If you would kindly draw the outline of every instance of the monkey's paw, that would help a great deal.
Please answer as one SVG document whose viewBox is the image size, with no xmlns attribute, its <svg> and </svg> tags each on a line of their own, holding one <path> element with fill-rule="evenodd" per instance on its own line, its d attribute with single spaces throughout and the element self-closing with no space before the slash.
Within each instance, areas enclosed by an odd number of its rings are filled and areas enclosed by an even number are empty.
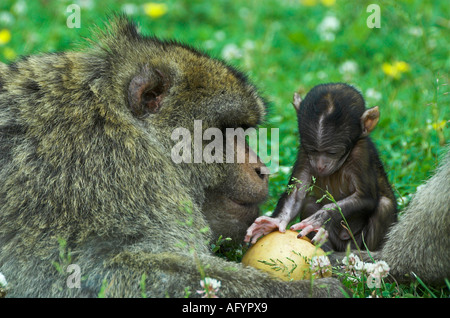
<svg viewBox="0 0 450 318">
<path fill-rule="evenodd" d="M 245 242 L 250 242 L 251 239 L 251 244 L 256 243 L 257 239 L 262 236 L 270 233 L 274 230 L 278 228 L 280 232 L 285 232 L 286 228 L 288 222 L 285 220 L 281 220 L 277 218 L 273 218 L 265 216 L 262 216 L 257 218 L 254 222 L 247 230 L 246 235 L 244 239 Z"/>
<path fill-rule="evenodd" d="M 326 241 L 328 237 L 328 233 L 323 227 L 324 220 L 326 220 L 329 214 L 325 211 L 317 211 L 316 213 L 305 219 L 299 223 L 292 225 L 290 229 L 293 230 L 301 230 L 298 237 L 302 237 L 312 232 L 317 232 L 317 233 L 312 240 L 314 242 L 317 244 L 322 244 Z"/>
</svg>

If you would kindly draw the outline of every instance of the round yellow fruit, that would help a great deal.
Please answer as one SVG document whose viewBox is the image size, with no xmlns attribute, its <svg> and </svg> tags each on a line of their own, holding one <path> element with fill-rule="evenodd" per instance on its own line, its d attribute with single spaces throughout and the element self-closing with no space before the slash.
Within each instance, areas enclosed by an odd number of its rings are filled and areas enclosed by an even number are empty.
<svg viewBox="0 0 450 318">
<path fill-rule="evenodd" d="M 311 273 L 315 273 L 315 278 L 326 277 L 331 276 L 331 266 L 327 265 L 320 268 L 318 273 L 317 260 L 320 260 L 319 264 L 329 264 L 328 258 L 322 249 L 312 244 L 308 238 L 297 239 L 298 232 L 287 229 L 285 233 L 275 231 L 259 239 L 245 254 L 241 262 L 247 266 L 251 266 L 267 272 L 271 275 L 286 281 L 293 280 L 310 279 Z"/>
</svg>

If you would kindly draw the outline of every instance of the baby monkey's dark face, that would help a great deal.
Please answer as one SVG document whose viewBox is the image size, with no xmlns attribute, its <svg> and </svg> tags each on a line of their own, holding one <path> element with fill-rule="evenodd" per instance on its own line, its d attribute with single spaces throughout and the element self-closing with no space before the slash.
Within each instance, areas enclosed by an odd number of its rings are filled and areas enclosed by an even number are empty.
<svg viewBox="0 0 450 318">
<path fill-rule="evenodd" d="M 308 157 L 310 165 L 311 170 L 311 174 L 317 177 L 326 177 L 331 175 L 340 169 L 340 168 L 348 157 L 349 151 L 344 147 L 337 144 L 328 146 L 319 146 L 311 144 L 306 141 L 302 140 L 303 148 Z"/>
<path fill-rule="evenodd" d="M 361 117 L 365 110 L 364 101 L 357 92 L 353 89 L 348 92 L 349 88 L 340 84 L 335 85 L 321 85 L 310 91 L 300 105 L 298 99 L 294 101 L 298 115 L 299 130 L 302 149 L 308 158 L 311 174 L 317 177 L 327 177 L 338 171 L 342 167 L 359 138 L 362 137 L 362 124 Z"/>
</svg>

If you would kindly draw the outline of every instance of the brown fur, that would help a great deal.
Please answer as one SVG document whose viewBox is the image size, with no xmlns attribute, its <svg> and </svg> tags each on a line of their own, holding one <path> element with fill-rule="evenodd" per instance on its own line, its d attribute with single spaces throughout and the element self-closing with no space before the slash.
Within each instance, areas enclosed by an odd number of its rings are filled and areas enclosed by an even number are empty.
<svg viewBox="0 0 450 318">
<path fill-rule="evenodd" d="M 146 275 L 144 292 L 151 297 L 183 297 L 186 288 L 190 288 L 193 297 L 200 285 L 201 273 L 221 281 L 219 297 L 250 297 L 341 296 L 339 281 L 330 278 L 317 281 L 311 286 L 309 281 L 289 283 L 274 280 L 264 273 L 212 256 L 208 244 L 211 238 L 225 232 L 238 221 L 247 222 L 245 214 L 256 215 L 258 205 L 267 194 L 267 180 L 255 175 L 258 166 L 230 164 L 175 164 L 170 157 L 173 142 L 170 137 L 175 127 L 184 127 L 193 132 L 193 119 L 203 120 L 203 129 L 211 127 L 251 127 L 259 124 L 265 116 L 264 102 L 243 74 L 222 62 L 182 44 L 139 35 L 134 25 L 122 17 L 114 17 L 105 31 L 99 31 L 90 46 L 80 51 L 38 55 L 25 57 L 9 65 L 0 64 L 0 202 L 0 270 L 9 282 L 9 296 L 38 297 L 97 296 L 102 288 L 105 296 L 140 297 L 142 276 Z M 237 198 L 249 209 L 231 214 L 228 204 L 234 186 L 253 190 L 253 194 Z M 81 288 L 67 288 L 67 263 L 77 264 L 81 270 Z M 207 223 L 215 209 L 224 213 L 223 221 Z"/>
</svg>

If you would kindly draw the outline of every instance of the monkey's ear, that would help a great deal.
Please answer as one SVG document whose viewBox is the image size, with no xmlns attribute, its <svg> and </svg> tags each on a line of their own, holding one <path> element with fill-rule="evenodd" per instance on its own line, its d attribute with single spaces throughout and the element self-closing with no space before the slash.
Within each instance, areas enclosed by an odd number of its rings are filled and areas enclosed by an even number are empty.
<svg viewBox="0 0 450 318">
<path fill-rule="evenodd" d="M 379 110 L 378 106 L 376 106 L 366 110 L 363 114 L 361 118 L 362 136 L 366 136 L 374 129 L 377 124 L 379 120 Z"/>
<path fill-rule="evenodd" d="M 293 99 L 293 106 L 295 107 L 296 111 L 298 111 L 300 107 L 300 104 L 302 100 L 301 96 L 297 93 L 295 91 Z"/>
<path fill-rule="evenodd" d="M 131 111 L 133 115 L 139 118 L 144 118 L 150 114 L 157 113 L 160 109 L 162 100 L 169 88 L 169 83 L 167 79 L 161 71 L 157 69 L 152 70 L 146 65 L 141 71 L 131 79 L 128 89 L 128 100 Z"/>
</svg>

